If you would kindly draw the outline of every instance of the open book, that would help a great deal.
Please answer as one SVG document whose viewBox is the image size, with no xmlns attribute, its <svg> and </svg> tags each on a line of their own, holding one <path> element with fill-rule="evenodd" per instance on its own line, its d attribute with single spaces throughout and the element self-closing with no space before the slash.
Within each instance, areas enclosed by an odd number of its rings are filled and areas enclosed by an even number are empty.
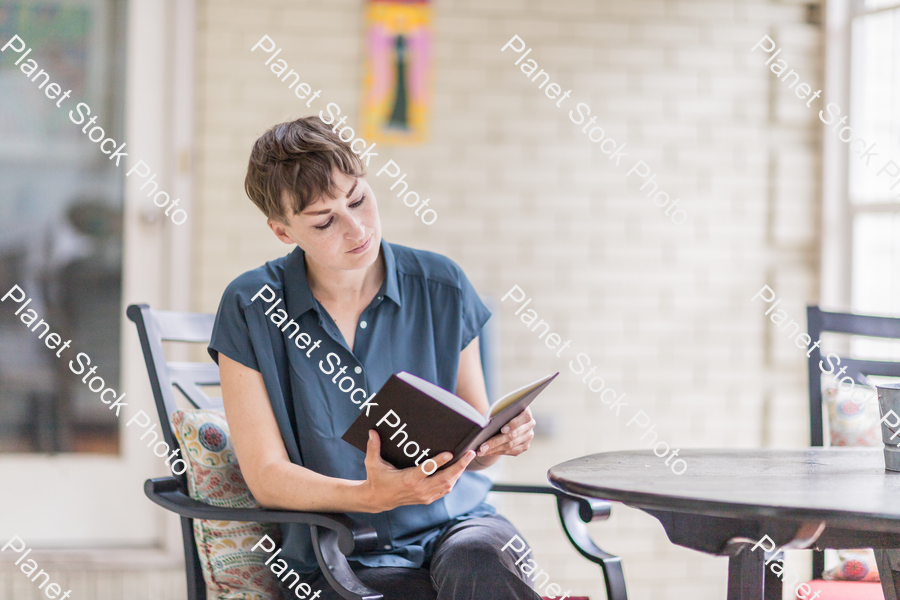
<svg viewBox="0 0 900 600">
<path fill-rule="evenodd" d="M 453 452 L 452 464 L 469 450 L 477 449 L 481 444 L 498 433 L 502 427 L 524 410 L 535 398 L 559 373 L 549 375 L 509 393 L 494 403 L 486 414 L 481 414 L 469 403 L 448 391 L 407 372 L 401 372 L 391 376 L 374 397 L 368 417 L 364 410 L 341 438 L 365 453 L 369 429 L 375 429 L 381 438 L 381 458 L 398 468 L 407 468 L 447 451 Z"/>
</svg>

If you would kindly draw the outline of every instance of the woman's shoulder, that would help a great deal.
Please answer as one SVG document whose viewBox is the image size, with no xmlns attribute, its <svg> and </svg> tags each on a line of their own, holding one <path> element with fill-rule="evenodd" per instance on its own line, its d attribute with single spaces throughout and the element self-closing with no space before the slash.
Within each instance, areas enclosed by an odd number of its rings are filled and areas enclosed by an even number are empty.
<svg viewBox="0 0 900 600">
<path fill-rule="evenodd" d="M 269 261 L 262 265 L 241 274 L 228 284 L 223 294 L 222 300 L 236 303 L 243 307 L 249 306 L 254 296 L 260 292 L 268 289 L 267 293 L 278 292 L 284 288 L 284 279 L 285 263 L 291 255 L 289 254 L 282 257 Z"/>
<path fill-rule="evenodd" d="M 466 277 L 462 269 L 451 259 L 443 255 L 433 252 L 395 244 L 389 244 L 394 256 L 397 271 L 400 276 L 414 277 L 462 289 L 467 281 Z"/>
</svg>

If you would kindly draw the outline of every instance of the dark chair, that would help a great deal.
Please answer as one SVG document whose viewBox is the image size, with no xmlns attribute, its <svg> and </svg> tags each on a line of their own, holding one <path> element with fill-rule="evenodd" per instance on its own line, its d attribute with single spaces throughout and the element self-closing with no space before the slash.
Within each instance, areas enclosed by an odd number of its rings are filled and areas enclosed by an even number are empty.
<svg viewBox="0 0 900 600">
<path fill-rule="evenodd" d="M 900 318 L 895 318 L 823 311 L 816 306 L 807 306 L 808 334 L 813 342 L 820 340 L 823 333 L 838 333 L 883 338 L 892 338 L 900 340 Z M 808 360 L 808 372 L 811 446 L 823 446 L 824 439 L 822 372 L 818 363 L 824 358 L 820 346 L 810 352 Z M 840 358 L 840 367 L 848 368 L 842 376 L 850 376 L 856 384 L 866 384 L 865 377 L 870 376 L 900 377 L 900 362 L 867 360 L 848 358 L 839 354 Z M 824 552 L 820 550 L 813 550 L 813 579 L 821 579 L 824 571 Z M 851 587 L 854 582 L 847 582 Z"/>
<path fill-rule="evenodd" d="M 304 523 L 309 525 L 318 563 L 333 589 L 349 600 L 379 600 L 384 596 L 362 584 L 349 567 L 347 556 L 375 550 L 377 542 L 375 531 L 342 514 L 302 512 L 262 509 L 225 509 L 206 504 L 189 498 L 185 476 L 175 476 L 146 480 L 144 492 L 153 502 L 181 516 L 189 600 L 206 600 L 206 590 L 193 533 L 193 519 L 272 523 Z M 198 409 L 222 408 L 221 400 L 208 398 L 201 387 L 219 385 L 218 366 L 210 363 L 167 362 L 163 354 L 162 341 L 209 343 L 215 316 L 206 314 L 151 310 L 148 305 L 130 305 L 126 316 L 136 324 L 165 441 L 173 448 L 177 446 L 168 418 L 177 409 L 173 385 Z M 552 495 L 556 497 L 559 518 L 567 537 L 581 555 L 600 566 L 603 572 L 609 600 L 628 600 L 620 558 L 604 552 L 592 542 L 585 523 L 609 518 L 611 508 L 608 502 L 571 496 L 549 486 L 493 484 L 492 491 Z"/>
</svg>

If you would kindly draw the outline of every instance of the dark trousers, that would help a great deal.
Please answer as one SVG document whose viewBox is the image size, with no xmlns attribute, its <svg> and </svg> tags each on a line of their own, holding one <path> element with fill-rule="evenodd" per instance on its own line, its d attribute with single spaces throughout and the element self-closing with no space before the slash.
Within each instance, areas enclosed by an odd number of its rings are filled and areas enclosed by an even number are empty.
<svg viewBox="0 0 900 600">
<path fill-rule="evenodd" d="M 501 548 L 517 535 L 521 536 L 513 525 L 502 516 L 493 515 L 460 522 L 447 530 L 437 541 L 432 559 L 427 568 L 371 567 L 355 566 L 353 570 L 364 584 L 384 595 L 385 600 L 541 600 L 515 563 L 516 557 L 509 549 L 501 553 Z M 305 579 L 314 592 L 321 589 L 320 600 L 341 600 L 340 596 L 332 590 L 321 572 L 317 570 Z M 283 599 L 297 598 L 293 592 L 284 590 Z"/>
</svg>

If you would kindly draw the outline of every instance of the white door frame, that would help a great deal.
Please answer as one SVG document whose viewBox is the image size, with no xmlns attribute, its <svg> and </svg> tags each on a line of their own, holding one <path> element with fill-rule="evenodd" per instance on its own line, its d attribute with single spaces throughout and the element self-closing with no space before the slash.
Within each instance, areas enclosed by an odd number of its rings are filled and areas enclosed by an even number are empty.
<svg viewBox="0 0 900 600">
<path fill-rule="evenodd" d="M 160 308 L 186 310 L 191 307 L 192 232 L 196 218 L 192 210 L 192 171 L 195 8 L 193 0 L 127 0 L 126 126 L 127 163 L 121 166 L 123 176 L 139 159 L 152 166 L 162 189 L 181 199 L 180 207 L 189 214 L 186 223 L 177 226 L 138 189 L 142 182 L 135 177 L 125 178 L 123 286 L 121 353 L 121 389 L 127 393 L 127 406 L 119 420 L 121 452 L 119 456 L 61 455 L 0 455 L 0 469 L 6 481 L 21 482 L 0 497 L 0 540 L 19 535 L 35 550 L 34 556 L 65 556 L 68 563 L 128 565 L 130 569 L 170 567 L 183 562 L 179 519 L 152 504 L 143 494 L 144 479 L 168 474 L 166 466 L 139 439 L 141 431 L 124 425 L 139 409 L 155 417 L 156 412 L 135 326 L 125 318 L 125 307 L 141 301 Z M 15 559 L 0 554 L 0 570 L 8 568 Z"/>
<path fill-rule="evenodd" d="M 850 311 L 851 306 L 851 251 L 852 217 L 848 197 L 848 144 L 842 142 L 822 125 L 823 140 L 822 219 L 820 262 L 820 305 L 826 310 Z M 823 103 L 835 103 L 846 111 L 850 111 L 850 66 L 851 0 L 829 0 L 825 5 L 825 87 Z"/>
</svg>

